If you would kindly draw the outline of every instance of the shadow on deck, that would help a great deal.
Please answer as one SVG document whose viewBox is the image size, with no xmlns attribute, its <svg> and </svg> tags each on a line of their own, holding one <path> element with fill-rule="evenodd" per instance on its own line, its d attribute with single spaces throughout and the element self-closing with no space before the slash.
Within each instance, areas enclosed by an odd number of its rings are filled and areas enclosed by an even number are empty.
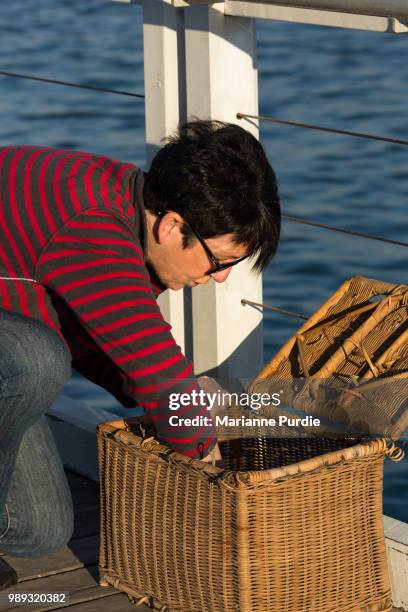
<svg viewBox="0 0 408 612">
<path fill-rule="evenodd" d="M 98 583 L 99 525 L 99 497 L 98 484 L 74 473 L 66 471 L 73 498 L 75 511 L 75 531 L 68 545 L 55 554 L 35 559 L 26 559 L 8 556 L 4 557 L 17 572 L 19 581 L 17 586 L 2 593 L 25 591 L 36 592 L 69 592 L 70 599 L 68 604 L 0 605 L 1 612 L 24 612 L 28 610 L 53 610 L 63 607 L 72 607 L 77 612 L 122 612 L 126 611 L 143 612 L 149 609 L 145 606 L 137 607 L 131 603 L 126 594 L 121 593 L 111 587 L 100 587 Z"/>
</svg>

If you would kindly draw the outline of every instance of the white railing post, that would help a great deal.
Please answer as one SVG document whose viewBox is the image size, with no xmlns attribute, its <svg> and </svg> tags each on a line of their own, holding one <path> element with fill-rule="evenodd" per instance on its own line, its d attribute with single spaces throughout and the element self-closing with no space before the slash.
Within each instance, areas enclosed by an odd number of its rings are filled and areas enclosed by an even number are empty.
<svg viewBox="0 0 408 612">
<path fill-rule="evenodd" d="M 183 17 L 182 10 L 176 8 L 164 0 L 146 0 L 143 5 L 144 70 L 145 90 L 145 110 L 147 161 L 148 166 L 161 145 L 161 140 L 176 128 L 180 118 L 185 114 L 185 93 L 184 54 Z M 159 298 L 159 304 L 164 317 L 172 326 L 172 332 L 178 344 L 185 352 L 184 305 L 183 291 L 166 291 Z"/>
<path fill-rule="evenodd" d="M 237 122 L 236 111 L 258 114 L 258 98 L 254 19 L 224 16 L 222 10 L 223 4 L 194 6 L 180 9 L 163 0 L 144 0 L 143 12 L 146 130 L 148 164 L 153 159 L 163 137 L 173 131 L 180 119 L 195 116 Z M 208 287 L 196 287 L 185 303 L 185 292 L 166 291 L 158 300 L 166 320 L 172 325 L 174 336 L 184 352 L 193 359 L 196 373 L 211 371 L 225 379 L 233 377 L 249 378 L 261 368 L 263 356 L 263 343 L 260 314 L 256 310 L 241 306 L 241 297 L 260 302 L 262 298 L 262 280 L 250 273 L 246 263 L 233 270 L 226 284 L 220 285 L 212 282 Z M 258 136 L 258 127 L 255 122 L 244 126 Z M 184 322 L 185 311 L 189 315 Z"/>
<path fill-rule="evenodd" d="M 210 6 L 198 5 L 184 9 L 185 33 L 187 116 L 197 116 L 202 119 L 211 118 L 240 124 L 258 137 L 258 124 L 241 123 L 235 118 L 238 111 L 258 115 L 258 91 L 256 57 L 255 22 L 252 18 L 224 16 L 222 2 Z M 262 366 L 263 354 L 262 317 L 256 309 L 241 306 L 241 299 L 245 298 L 259 302 L 262 298 L 262 279 L 250 273 L 246 262 L 233 269 L 226 283 L 218 284 L 213 281 L 208 285 L 194 288 L 192 295 L 193 359 L 196 373 L 211 371 L 225 381 L 235 377 L 247 379 L 257 373 Z"/>
</svg>

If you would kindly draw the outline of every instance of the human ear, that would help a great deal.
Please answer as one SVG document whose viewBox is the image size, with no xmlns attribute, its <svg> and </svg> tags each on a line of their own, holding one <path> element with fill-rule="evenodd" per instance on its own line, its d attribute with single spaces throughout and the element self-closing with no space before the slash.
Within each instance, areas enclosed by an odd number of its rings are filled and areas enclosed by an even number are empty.
<svg viewBox="0 0 408 612">
<path fill-rule="evenodd" d="M 180 233 L 180 229 L 183 222 L 181 216 L 177 213 L 173 211 L 169 211 L 161 217 L 159 225 L 157 231 L 158 242 L 162 244 L 172 239 L 178 239 Z"/>
</svg>

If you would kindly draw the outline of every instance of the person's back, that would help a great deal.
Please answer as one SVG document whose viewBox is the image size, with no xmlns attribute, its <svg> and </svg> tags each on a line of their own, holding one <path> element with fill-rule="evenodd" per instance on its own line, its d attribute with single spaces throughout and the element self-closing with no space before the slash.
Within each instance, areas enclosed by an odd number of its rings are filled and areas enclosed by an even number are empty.
<svg viewBox="0 0 408 612">
<path fill-rule="evenodd" d="M 50 296 L 37 279 L 41 258 L 53 238 L 59 240 L 63 254 L 62 236 L 56 236 L 67 222 L 84 211 L 94 209 L 107 210 L 118 218 L 128 219 L 129 224 L 135 224 L 134 208 L 130 198 L 131 182 L 135 180 L 138 170 L 134 165 L 114 161 L 108 158 L 87 153 L 59 150 L 51 148 L 27 146 L 0 147 L 0 306 L 46 322 L 58 330 L 59 322 L 50 303 Z M 12 278 L 25 279 L 25 282 L 12 282 Z M 69 263 L 69 248 L 64 261 Z"/>
</svg>

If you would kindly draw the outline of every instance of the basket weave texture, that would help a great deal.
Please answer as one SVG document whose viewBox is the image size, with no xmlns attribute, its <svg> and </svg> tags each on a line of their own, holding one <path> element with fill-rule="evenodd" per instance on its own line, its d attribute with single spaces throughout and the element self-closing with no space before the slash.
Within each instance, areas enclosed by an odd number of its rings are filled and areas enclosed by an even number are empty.
<svg viewBox="0 0 408 612">
<path fill-rule="evenodd" d="M 282 398 L 287 404 L 313 415 L 347 425 L 352 432 L 360 431 L 380 437 L 400 438 L 408 425 L 408 286 L 396 285 L 362 277 L 355 277 L 346 281 L 298 330 L 258 375 L 251 385 L 250 392 L 267 393 L 282 388 L 284 392 Z"/>
<path fill-rule="evenodd" d="M 385 440 L 373 440 L 363 443 L 334 440 L 269 440 L 259 453 L 259 440 L 225 440 L 222 450 L 228 469 L 222 469 L 179 455 L 146 434 L 146 422 L 139 418 L 98 425 L 101 516 L 100 584 L 112 585 L 156 609 L 184 612 L 383 612 L 392 610 L 382 519 L 382 478 L 384 456 L 391 453 Z M 267 469 L 257 469 L 260 460 Z"/>
</svg>

